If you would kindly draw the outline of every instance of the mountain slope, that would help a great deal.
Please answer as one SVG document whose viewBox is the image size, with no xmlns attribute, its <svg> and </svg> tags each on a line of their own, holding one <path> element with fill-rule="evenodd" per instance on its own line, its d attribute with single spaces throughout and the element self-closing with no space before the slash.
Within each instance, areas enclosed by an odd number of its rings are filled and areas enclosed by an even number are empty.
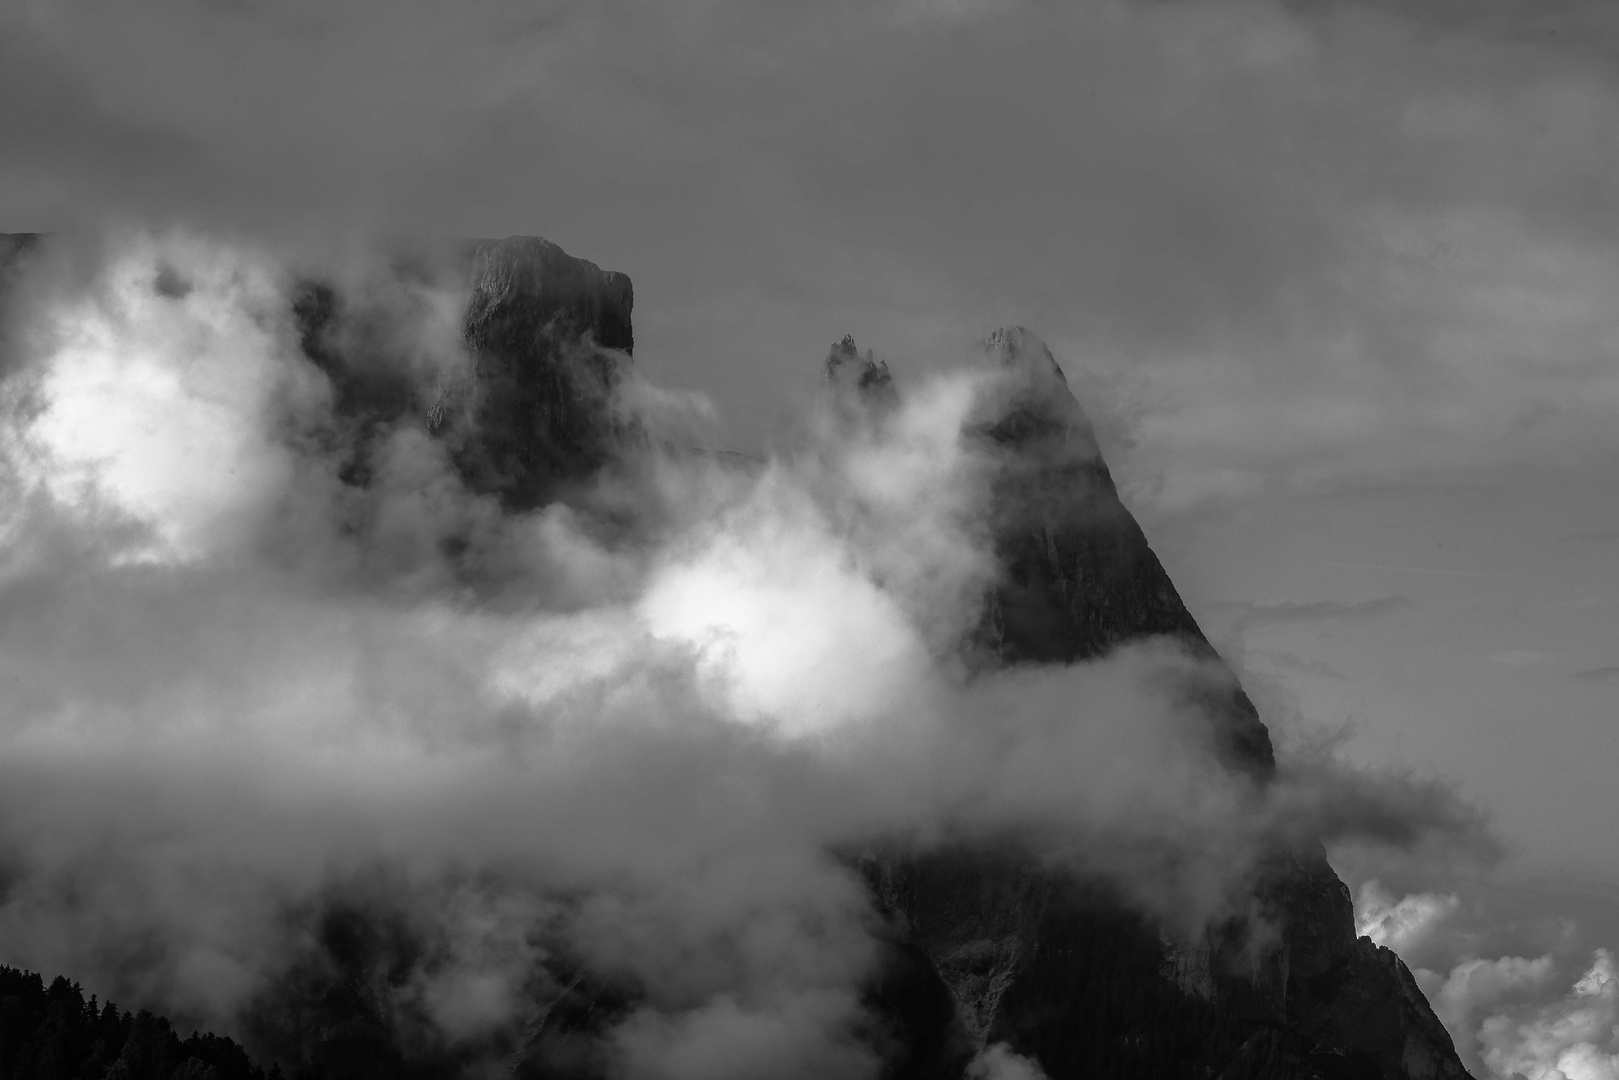
<svg viewBox="0 0 1619 1080">
<path fill-rule="evenodd" d="M 885 963 L 865 994 L 879 1027 L 862 1034 L 882 1050 L 893 1078 L 981 1076 L 998 1044 L 1036 1063 L 1051 1078 L 1155 1077 L 1460 1080 L 1465 1075 L 1448 1038 L 1400 960 L 1355 934 L 1350 898 L 1317 845 L 1275 850 L 1254 886 L 1257 908 L 1191 942 L 1174 941 L 1108 884 L 1057 868 L 1012 837 L 979 838 L 850 854 L 886 921 Z M 466 486 L 516 513 L 589 492 L 592 478 L 639 441 L 616 411 L 615 395 L 633 346 L 630 279 L 572 257 L 543 239 L 515 238 L 471 244 L 464 261 L 471 299 L 459 329 L 472 363 L 428 397 L 394 372 L 365 320 L 377 317 L 327 283 L 305 282 L 292 305 L 300 348 L 331 379 L 335 412 L 355 453 L 338 478 L 357 490 L 369 484 L 367 446 L 405 418 L 438 438 Z M 1217 675 L 1222 665 L 1119 496 L 1083 411 L 1051 353 L 1029 332 L 1009 328 L 986 342 L 983 359 L 998 375 L 964 433 L 995 466 L 988 525 L 1001 573 L 984 598 L 983 617 L 960 647 L 969 668 L 979 672 L 1079 664 L 1148 638 L 1173 638 Z M 311 917 L 310 954 L 269 989 L 243 1026 L 265 1057 L 331 1077 L 454 1076 L 495 1059 L 519 1077 L 597 1077 L 611 1072 L 597 1037 L 634 1009 L 636 989 L 551 956 L 550 981 L 560 988 L 511 1046 L 441 1047 L 413 1036 L 386 1003 L 422 960 L 410 926 L 393 922 L 386 895 L 347 907 L 327 899 Z M 26 1042 L 32 1063 L 59 1029 L 88 1049 L 67 1065 L 10 1076 L 235 1077 L 244 1063 L 186 1050 L 158 1020 L 107 1018 L 38 981 L 0 995 L 0 1068 L 17 1069 Z M 1225 768 L 1263 786 L 1278 772 L 1269 734 L 1230 671 L 1178 688 L 1196 704 Z M 838 409 L 882 416 L 895 408 L 899 396 L 889 370 L 845 338 L 827 360 Z M 115 1074 L 128 1045 L 154 1049 Z M 0 264 L 28 246 L 0 244 Z"/>
<path fill-rule="evenodd" d="M 887 858 L 872 867 L 873 888 L 952 991 L 961 1021 L 977 1046 L 1001 1041 L 1038 1061 L 1052 1078 L 1106 1075 L 1258 1075 L 1273 1065 L 1287 1074 L 1423 1080 L 1466 1077 L 1450 1039 L 1395 954 L 1355 935 L 1351 899 L 1318 848 L 1275 855 L 1257 888 L 1262 918 L 1280 927 L 1280 939 L 1257 964 L 1236 962 L 1244 926 L 1225 927 L 1230 938 L 1166 956 L 1165 942 L 1100 886 L 1077 883 L 998 842 L 993 848 L 963 847 Z M 984 360 L 1011 373 L 1010 389 L 979 424 L 975 434 L 1002 451 L 992 511 L 995 546 L 1004 574 L 992 590 L 975 646 L 986 668 L 1091 661 L 1130 641 L 1163 634 L 1216 663 L 1218 659 L 1117 493 L 1092 431 L 1049 349 L 1025 329 L 1007 327 L 986 341 Z M 1266 781 L 1275 774 L 1274 749 L 1251 701 L 1234 680 L 1195 688 L 1229 766 Z M 844 383 L 887 388 L 888 372 L 873 365 L 862 376 L 839 375 Z M 849 365 L 852 341 L 834 348 L 828 372 Z M 1292 1038 L 1267 1043 L 1265 1032 L 1284 1032 Z M 1120 1008 L 1118 996 L 1139 999 L 1135 1007 Z"/>
</svg>

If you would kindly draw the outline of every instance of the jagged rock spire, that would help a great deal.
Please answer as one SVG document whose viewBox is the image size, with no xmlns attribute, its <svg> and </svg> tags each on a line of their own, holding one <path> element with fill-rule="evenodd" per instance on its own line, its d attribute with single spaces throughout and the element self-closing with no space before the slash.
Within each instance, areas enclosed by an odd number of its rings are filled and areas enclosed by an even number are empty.
<svg viewBox="0 0 1619 1080">
<path fill-rule="evenodd" d="M 898 396 L 889 370 L 885 362 L 875 359 L 870 349 L 861 354 L 852 335 L 847 334 L 831 348 L 824 364 L 824 379 L 831 386 L 836 406 L 841 410 L 852 413 L 873 412 L 880 414 L 897 404 Z"/>
<path fill-rule="evenodd" d="M 1255 881 L 1255 897 L 1274 939 L 1249 971 L 1239 955 L 1246 930 L 1240 918 L 1227 927 L 1237 936 L 1168 951 L 1144 920 L 1107 891 L 1008 843 L 966 843 L 875 858 L 865 866 L 874 894 L 927 964 L 921 975 L 942 982 L 954 1007 L 953 1030 L 976 1047 L 1001 1040 L 1038 1062 L 1053 1080 L 1131 1073 L 1117 1061 L 1100 1069 L 1096 1049 L 1124 1027 L 1166 1044 L 1199 1027 L 1207 1034 L 1183 1047 L 1182 1067 L 1221 1076 L 1351 1077 L 1368 1080 L 1465 1080 L 1454 1046 L 1396 956 L 1355 935 L 1350 897 L 1318 847 L 1275 852 Z M 987 522 L 1002 573 L 986 597 L 986 614 L 973 643 L 977 668 L 1067 664 L 1098 659 L 1117 646 L 1151 637 L 1170 637 L 1207 660 L 1207 675 L 1181 689 L 1208 721 L 1227 767 L 1265 785 L 1276 769 L 1269 735 L 1252 704 L 1204 636 L 1114 485 L 1088 419 L 1046 344 L 1022 327 L 1005 327 L 983 341 L 983 357 L 994 369 L 963 435 L 980 441 L 995 470 Z M 847 338 L 827 361 L 858 367 L 859 355 Z M 913 1042 L 948 1046 L 950 1031 L 911 1032 Z M 1105 1017 L 1106 1001 L 1146 1001 Z M 1144 1063 L 1160 1044 L 1134 1051 Z"/>
</svg>

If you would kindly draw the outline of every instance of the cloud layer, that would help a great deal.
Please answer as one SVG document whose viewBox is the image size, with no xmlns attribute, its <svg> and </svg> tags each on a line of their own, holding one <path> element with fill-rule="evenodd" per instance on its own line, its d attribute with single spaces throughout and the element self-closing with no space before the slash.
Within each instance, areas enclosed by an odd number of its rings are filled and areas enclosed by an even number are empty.
<svg viewBox="0 0 1619 1080">
<path fill-rule="evenodd" d="M 388 984 L 388 1009 L 417 1045 L 471 1055 L 510 1048 L 587 971 L 635 991 L 597 1051 L 628 1077 L 869 1075 L 878 1057 L 860 994 L 880 963 L 881 923 L 843 853 L 874 842 L 996 833 L 1020 837 L 1059 865 L 1112 880 L 1175 934 L 1245 905 L 1247 870 L 1270 844 L 1340 838 L 1401 845 L 1476 833 L 1477 821 L 1437 791 L 1304 763 L 1264 790 L 1221 766 L 1186 682 L 1230 677 L 1165 642 L 1140 642 L 1097 664 L 968 675 L 956 653 L 996 572 L 983 515 L 995 461 L 961 432 L 997 378 L 993 367 L 962 368 L 909 389 L 899 410 L 876 427 L 822 413 L 800 450 L 750 465 L 700 451 L 637 452 L 580 500 L 513 515 L 463 486 L 426 417 L 443 379 L 462 373 L 456 280 L 349 262 L 329 269 L 394 329 L 378 349 L 406 378 L 414 405 L 361 441 L 334 413 L 335 386 L 302 352 L 291 312 L 302 267 L 273 250 L 186 233 L 118 232 L 85 254 L 64 243 L 27 278 L 0 396 L 0 663 L 8 692 L 0 719 L 0 937 L 10 962 L 70 972 L 88 984 L 217 1025 L 268 1024 L 265 1002 L 339 957 L 411 948 L 410 979 Z M 699 422 L 704 411 L 640 385 L 646 424 Z M 988 1047 L 983 1076 L 1027 1076 L 1033 1065 Z"/>
<path fill-rule="evenodd" d="M 687 382 L 713 389 L 751 442 L 765 442 L 808 377 L 788 361 L 848 327 L 913 363 L 932 363 L 991 324 L 1023 321 L 1104 373 L 1141 445 L 1135 479 L 1177 509 L 1268 492 L 1490 477 L 1491 466 L 1575 467 L 1613 452 L 1612 293 L 1619 265 L 1609 168 L 1617 31 L 1602 4 L 1298 3 L 1240 0 L 1209 5 L 896 2 L 802 6 L 778 2 L 464 4 L 450 17 L 428 5 L 208 5 L 168 0 L 128 15 L 81 4 L 20 4 L 8 16 L 0 91 L 0 213 L 18 229 L 125 211 L 330 239 L 393 230 L 473 235 L 537 232 L 630 272 L 643 287 L 642 327 Z"/>
<path fill-rule="evenodd" d="M 1357 930 L 1406 958 L 1439 1018 L 1450 1032 L 1464 1063 L 1478 1075 L 1504 1080 L 1606 1080 L 1619 1075 L 1619 985 L 1610 948 L 1590 945 L 1594 930 L 1565 915 L 1549 924 L 1533 915 L 1513 917 L 1507 908 L 1452 893 L 1412 893 L 1397 899 L 1375 880 L 1363 883 L 1356 898 Z"/>
</svg>

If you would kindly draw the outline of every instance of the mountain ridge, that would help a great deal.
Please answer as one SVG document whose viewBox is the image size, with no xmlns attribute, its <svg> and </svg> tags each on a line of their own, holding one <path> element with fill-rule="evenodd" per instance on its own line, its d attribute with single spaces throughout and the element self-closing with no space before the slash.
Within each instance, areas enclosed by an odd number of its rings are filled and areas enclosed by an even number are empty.
<svg viewBox="0 0 1619 1080">
<path fill-rule="evenodd" d="M 1134 519 L 1122 503 L 1086 418 L 1051 351 L 1025 328 L 1007 327 L 993 333 L 982 350 L 988 363 L 1017 371 L 1014 391 L 976 433 L 1012 453 L 994 487 L 995 544 L 1003 575 L 991 590 L 986 616 L 974 638 L 990 667 L 1067 664 L 1093 660 L 1132 640 L 1167 636 L 1228 673 L 1229 681 L 1195 687 L 1202 708 L 1218 725 L 1225 762 L 1268 783 L 1276 774 L 1275 753 L 1255 707 L 1199 628 Z M 1450 1040 L 1398 956 L 1355 934 L 1350 895 L 1318 845 L 1272 858 L 1255 892 L 1283 930 L 1280 948 L 1259 963 L 1252 981 L 1220 976 L 1221 960 L 1233 959 L 1218 941 L 1174 958 L 1170 967 L 1202 973 L 1188 985 L 1246 1022 L 1273 1024 L 1364 1066 L 1358 1076 L 1419 1080 L 1467 1077 Z M 1062 980 L 1041 955 L 1041 940 L 1067 932 L 1049 918 L 1054 903 L 1072 923 L 1104 917 L 1105 901 L 1073 892 L 1031 858 L 996 857 L 997 872 L 962 876 L 953 865 L 982 855 L 961 849 L 880 864 L 874 885 L 945 978 L 981 1044 L 1002 1041 L 1036 1060 L 1052 1078 L 1087 1075 L 1077 1038 L 1035 1015 L 1050 1010 L 1049 994 L 1020 998 L 1018 984 Z M 1010 899 L 999 878 L 1027 878 L 1023 899 Z M 845 338 L 828 362 L 847 363 L 853 340 Z M 873 367 L 870 385 L 886 386 Z M 1155 945 L 1142 934 L 1143 951 Z"/>
<path fill-rule="evenodd" d="M 1445 1031 L 1398 956 L 1355 934 L 1351 900 L 1317 844 L 1272 855 L 1254 889 L 1264 923 L 1278 928 L 1275 946 L 1250 956 L 1251 920 L 1233 919 L 1196 942 L 1173 942 L 1113 889 L 1046 864 L 1036 851 L 1001 838 L 960 839 L 921 850 L 876 850 L 849 854 L 885 921 L 884 964 L 866 993 L 893 1080 L 960 1078 L 987 1049 L 1001 1045 L 1039 1065 L 1050 1080 L 1119 1076 L 1203 1076 L 1225 1080 L 1461 1080 L 1467 1076 Z M 1198 626 L 1118 493 L 1087 418 L 1051 351 L 1028 330 L 1009 326 L 985 342 L 984 361 L 1007 376 L 965 432 L 997 463 L 988 518 L 1000 572 L 963 649 L 971 666 L 986 671 L 1079 664 L 1143 639 L 1168 638 L 1228 678 L 1192 680 L 1183 688 L 1208 718 L 1225 765 L 1263 785 L 1277 775 L 1275 753 L 1259 713 Z M 631 281 L 531 236 L 469 242 L 463 262 L 470 296 L 461 329 L 472 372 L 425 405 L 375 375 L 376 358 L 357 354 L 343 321 L 360 318 L 334 285 L 308 281 L 292 305 L 301 349 L 338 386 L 337 410 L 363 447 L 367 432 L 417 408 L 467 486 L 516 513 L 574 498 L 637 441 L 613 406 L 634 349 Z M 318 961 L 275 989 L 259 1016 L 291 1017 L 285 1030 L 261 1024 L 255 1050 L 332 1080 L 405 1075 L 400 1036 L 369 984 L 413 955 L 387 932 L 386 912 L 335 905 L 318 917 Z M 564 988 L 506 1060 L 509 1073 L 527 1078 L 607 1075 L 591 1039 L 629 1007 L 628 991 L 587 971 L 571 969 L 556 981 Z M 899 393 L 888 367 L 845 337 L 827 355 L 826 374 L 839 408 L 879 416 L 894 408 Z M 448 1055 L 410 1066 L 409 1076 L 456 1076 L 468 1063 Z M 5 238 L 0 261 L 24 258 L 37 244 Z M 361 487 L 369 480 L 359 459 L 342 481 Z M 33 1080 L 27 1072 L 0 1072 L 0 1080 Z"/>
</svg>

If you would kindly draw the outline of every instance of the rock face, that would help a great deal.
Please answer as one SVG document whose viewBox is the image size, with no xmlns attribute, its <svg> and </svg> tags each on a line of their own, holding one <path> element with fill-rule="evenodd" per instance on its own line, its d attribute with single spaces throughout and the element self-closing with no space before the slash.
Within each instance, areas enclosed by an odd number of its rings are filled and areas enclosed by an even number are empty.
<svg viewBox="0 0 1619 1080">
<path fill-rule="evenodd" d="M 1192 948 L 1171 947 L 1106 889 L 1045 868 L 1033 857 L 999 845 L 889 855 L 867 862 L 867 876 L 906 944 L 924 956 L 955 1002 L 955 1038 L 976 1049 L 998 1041 L 1037 1061 L 1052 1080 L 1098 1076 L 1345 1077 L 1388 1080 L 1466 1077 L 1449 1038 L 1396 955 L 1355 934 L 1350 895 L 1317 849 L 1276 853 L 1257 888 L 1262 918 L 1281 932 L 1257 962 L 1236 956 L 1245 928 L 1234 924 Z M 998 330 L 985 345 L 986 360 L 1009 375 L 970 433 L 1000 453 L 991 521 L 1003 576 L 993 589 L 974 646 L 980 665 L 1064 664 L 1093 659 L 1134 638 L 1168 635 L 1211 661 L 1218 659 L 1117 493 L 1087 421 L 1049 350 L 1026 330 Z M 1269 736 L 1249 698 L 1234 681 L 1195 688 L 1229 766 L 1266 783 L 1277 769 Z M 959 1075 L 959 1064 L 916 1055 L 900 1075 Z M 891 395 L 885 368 L 878 378 L 867 360 L 870 383 Z M 856 355 L 847 338 L 832 357 Z"/>
<path fill-rule="evenodd" d="M 469 257 L 472 291 L 463 330 L 475 362 L 471 428 L 479 434 L 459 446 L 458 464 L 474 489 L 496 492 L 509 509 L 528 509 L 552 497 L 558 489 L 590 474 L 609 459 L 618 425 L 610 404 L 622 367 L 634 349 L 631 322 L 633 288 L 627 275 L 602 270 L 541 238 L 520 237 L 474 243 Z"/>
<path fill-rule="evenodd" d="M 1216 927 L 1202 942 L 1174 943 L 1102 883 L 1055 870 L 1013 843 L 995 842 L 876 853 L 857 860 L 878 907 L 889 919 L 888 963 L 867 993 L 894 1080 L 958 1080 L 982 1050 L 999 1042 L 1036 1063 L 1051 1080 L 1193 1076 L 1213 1080 L 1461 1080 L 1466 1076 L 1449 1039 L 1399 958 L 1355 934 L 1350 896 L 1318 848 L 1275 852 L 1255 889 L 1261 919 L 1277 931 L 1273 942 L 1240 958 L 1245 926 Z M 366 354 L 363 318 L 330 288 L 310 282 L 294 304 L 304 350 L 333 380 L 338 411 L 362 448 L 365 432 L 419 409 L 470 486 L 519 511 L 563 497 L 615 457 L 626 433 L 612 401 L 633 347 L 631 282 L 533 237 L 470 244 L 464 265 L 471 291 L 462 331 L 473 364 L 463 384 L 444 385 L 432 401 Z M 985 360 L 1004 375 L 965 432 L 999 463 L 990 515 L 1002 575 L 985 599 L 985 615 L 962 649 L 977 669 L 1084 662 L 1141 637 L 1169 636 L 1210 661 L 1219 661 L 1117 493 L 1089 423 L 1049 350 L 1026 330 L 1008 328 L 986 342 Z M 334 911 L 320 923 L 321 958 L 283 995 L 293 1016 L 305 1003 L 331 1020 L 310 1050 L 310 1028 L 289 1021 L 259 1041 L 344 1076 L 454 1076 L 467 1062 L 427 1060 L 409 1068 L 396 1054 L 399 1039 L 362 993 L 369 971 L 407 967 L 409 949 L 388 937 L 385 917 Z M 629 1007 L 620 992 L 575 971 L 508 1066 L 519 1077 L 598 1076 L 606 1070 L 589 1036 Z M 1269 735 L 1247 695 L 1232 678 L 1192 685 L 1227 766 L 1265 784 L 1277 771 Z M 826 377 L 841 409 L 879 417 L 899 400 L 888 368 L 844 338 L 826 360 Z M 31 242 L 0 237 L 0 274 Z M 352 483 L 365 484 L 363 453 L 351 464 Z"/>
<path fill-rule="evenodd" d="M 861 356 L 852 336 L 847 335 L 832 348 L 824 364 L 825 379 L 831 390 L 835 408 L 847 418 L 870 413 L 884 413 L 898 402 L 898 395 L 886 364 L 874 359 L 870 350 Z"/>
<path fill-rule="evenodd" d="M 549 241 L 531 237 L 471 241 L 461 254 L 461 270 L 470 295 L 461 330 L 471 361 L 470 373 L 442 379 L 433 401 L 416 400 L 417 388 L 388 350 L 387 311 L 368 310 L 322 281 L 304 282 L 293 307 L 304 353 L 327 373 L 337 391 L 336 407 L 356 452 L 344 479 L 365 484 L 369 438 L 409 411 L 425 412 L 428 429 L 450 445 L 457 470 L 472 490 L 496 496 L 507 510 L 526 510 L 560 497 L 609 461 L 624 430 L 612 407 L 613 393 L 633 352 L 633 290 L 628 277 L 571 256 Z"/>
</svg>

